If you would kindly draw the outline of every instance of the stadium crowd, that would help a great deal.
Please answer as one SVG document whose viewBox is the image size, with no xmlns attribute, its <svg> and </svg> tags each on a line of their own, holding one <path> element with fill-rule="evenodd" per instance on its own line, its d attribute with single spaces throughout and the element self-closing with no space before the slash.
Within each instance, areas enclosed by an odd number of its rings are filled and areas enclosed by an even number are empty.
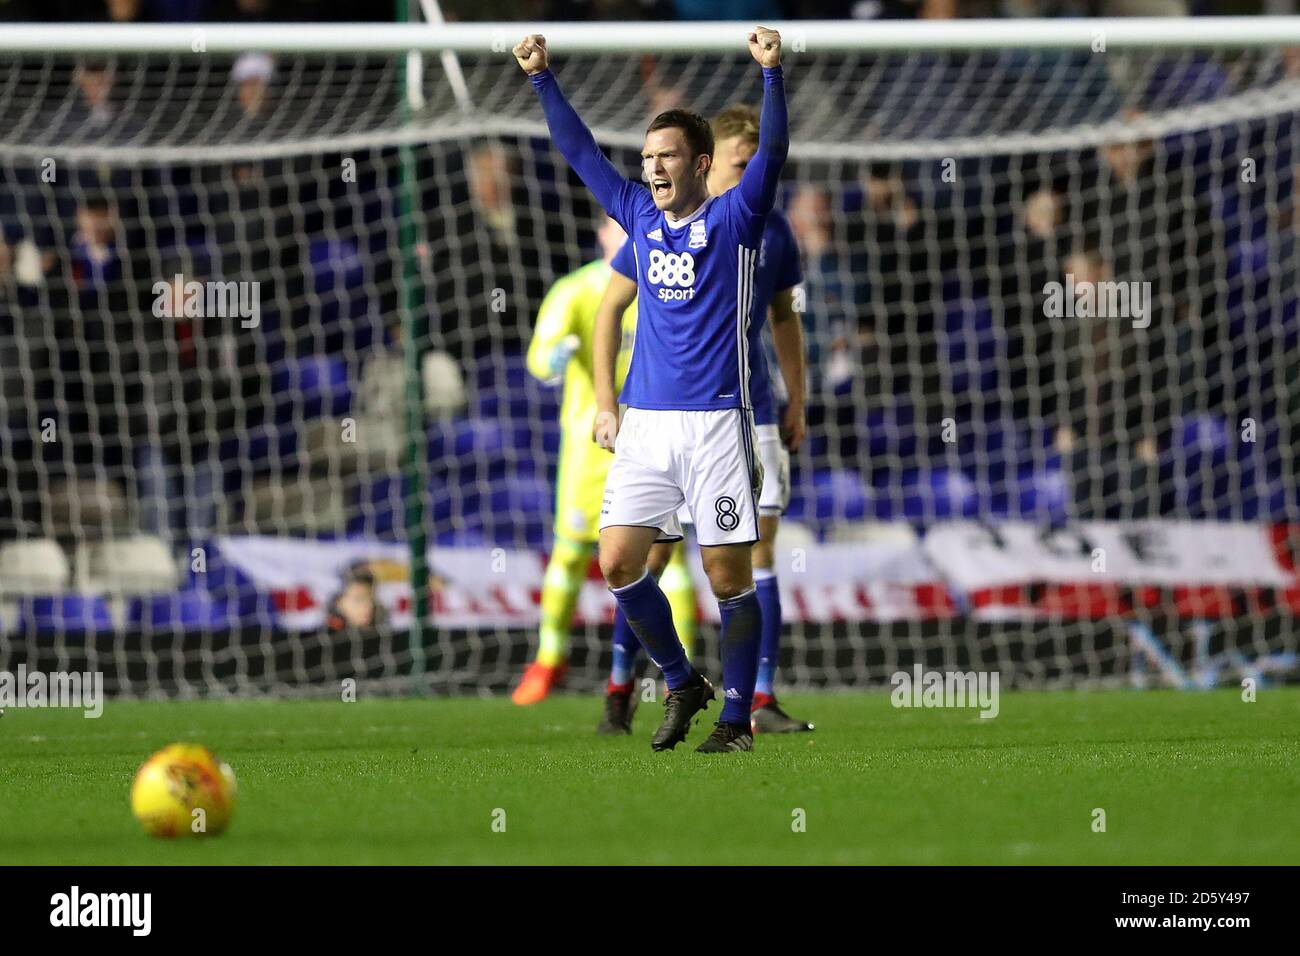
<svg viewBox="0 0 1300 956">
<path fill-rule="evenodd" d="M 355 182 L 325 174 L 343 155 L 275 156 L 225 162 L 112 165 L 75 161 L 51 183 L 34 164 L 0 162 L 0 400 L 1 538 L 51 533 L 70 541 L 113 527 L 148 531 L 179 544 L 225 530 L 395 536 L 402 528 L 401 427 L 400 273 L 413 268 L 424 341 L 445 390 L 426 403 L 433 534 L 441 541 L 542 544 L 548 532 L 555 395 L 524 375 L 522 358 L 539 302 L 551 282 L 593 256 L 596 209 L 555 164 L 547 143 L 516 135 L 416 150 L 415 261 L 404 263 L 398 227 L 403 159 L 397 148 L 375 148 L 358 157 Z M 793 158 L 783 198 L 804 258 L 811 439 L 797 458 L 793 516 L 821 529 L 870 518 L 924 521 L 953 516 L 1116 519 L 1169 515 L 1250 519 L 1295 517 L 1294 437 L 1300 424 L 1300 347 L 1295 126 L 1268 117 L 1164 138 L 960 160 L 951 180 L 931 160 L 849 163 Z M 124 0 L 31 7 L 0 0 L 0 18 L 57 10 L 63 20 L 356 20 L 374 7 L 279 0 Z M 146 128 L 145 104 L 112 58 L 82 58 L 47 128 L 124 145 Z M 729 3 L 726 16 L 923 16 L 1152 11 L 1157 4 L 924 3 Z M 1044 292 L 1051 282 L 1151 282 L 1150 325 L 1051 315 Z M 257 326 L 157 317 L 158 281 L 182 305 L 186 282 L 213 278 L 260 283 Z M 255 141 L 281 88 L 274 59 L 252 51 L 232 61 L 219 114 L 240 139 Z M 669 3 L 443 3 L 450 18 L 689 17 L 717 4 Z M 347 415 L 369 439 L 344 447 L 333 437 Z M 1238 171 L 1253 156 L 1260 164 L 1252 190 Z M 1283 58 L 1276 69 L 1294 81 L 1300 58 Z M 1244 420 L 1257 423 L 1259 440 L 1239 438 Z M 1163 12 L 1207 12 L 1172 0 Z M 1225 93 L 1223 74 L 1207 98 Z M 614 150 L 628 170 L 636 157 Z"/>
</svg>

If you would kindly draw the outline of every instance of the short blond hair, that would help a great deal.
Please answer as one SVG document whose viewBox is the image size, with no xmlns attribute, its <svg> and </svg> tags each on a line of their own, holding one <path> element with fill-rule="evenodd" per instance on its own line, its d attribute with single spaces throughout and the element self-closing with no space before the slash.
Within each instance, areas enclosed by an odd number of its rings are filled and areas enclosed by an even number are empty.
<svg viewBox="0 0 1300 956">
<path fill-rule="evenodd" d="M 725 108 L 715 116 L 711 124 L 715 141 L 739 137 L 755 145 L 759 142 L 760 117 L 757 109 L 747 104 L 733 104 Z"/>
</svg>

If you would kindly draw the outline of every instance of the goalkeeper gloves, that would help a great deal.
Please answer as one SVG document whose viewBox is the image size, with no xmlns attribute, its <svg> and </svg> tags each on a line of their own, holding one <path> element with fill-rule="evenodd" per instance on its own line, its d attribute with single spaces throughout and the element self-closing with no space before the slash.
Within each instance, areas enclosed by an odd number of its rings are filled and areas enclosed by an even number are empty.
<svg viewBox="0 0 1300 956">
<path fill-rule="evenodd" d="M 580 346 L 580 338 L 573 333 L 564 337 L 554 348 L 551 353 L 549 365 L 551 376 L 548 380 L 548 384 L 557 384 L 562 378 L 567 365 Z"/>
</svg>

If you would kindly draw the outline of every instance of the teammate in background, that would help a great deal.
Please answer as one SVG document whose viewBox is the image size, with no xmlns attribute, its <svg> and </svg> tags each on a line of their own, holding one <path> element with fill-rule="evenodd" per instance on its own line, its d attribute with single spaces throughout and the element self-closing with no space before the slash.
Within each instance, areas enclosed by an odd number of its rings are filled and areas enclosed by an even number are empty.
<svg viewBox="0 0 1300 956">
<path fill-rule="evenodd" d="M 759 538 L 757 494 L 762 485 L 749 398 L 748 337 L 755 272 L 765 221 L 773 206 L 789 143 L 779 33 L 758 26 L 748 37 L 749 50 L 764 72 L 764 94 L 759 146 L 735 189 L 711 198 L 706 184 L 714 149 L 712 130 L 701 116 L 683 109 L 662 112 L 649 124 L 642 152 L 645 185 L 621 177 L 563 95 L 549 67 L 544 37 L 529 35 L 512 51 L 537 91 L 554 143 L 610 216 L 623 226 L 635 244 L 640 297 L 636 346 L 620 399 L 628 408 L 621 422 L 613 388 L 618 344 L 598 328 L 593 355 L 598 409 L 598 439 L 616 448 L 603 499 L 599 553 L 602 572 L 637 638 L 663 672 L 668 688 L 663 722 L 651 740 L 653 750 L 669 750 L 684 740 L 694 717 L 715 697 L 712 684 L 690 665 L 674 628 L 667 599 L 646 566 L 654 542 L 682 538 L 677 513 L 683 502 L 694 517 L 704 566 L 721 611 L 724 702 L 716 728 L 698 749 L 710 753 L 752 750 L 751 707 L 758 668 L 760 611 L 753 582 L 750 547 Z"/>
<path fill-rule="evenodd" d="M 597 540 L 600 508 L 611 457 L 591 442 L 590 431 L 596 408 L 592 363 L 593 328 L 597 309 L 611 276 L 609 261 L 627 236 L 614 220 L 605 218 L 596 235 L 603 257 L 559 279 L 543 300 L 527 356 L 527 367 L 533 376 L 551 385 L 563 381 L 564 389 L 560 412 L 561 440 L 557 478 L 553 549 L 543 578 L 539 646 L 536 660 L 528 666 L 511 699 L 518 705 L 541 702 L 564 676 L 573 614 Z M 620 387 L 626 375 L 633 345 L 636 309 L 620 309 L 622 341 L 616 362 L 616 379 Z M 674 604 L 676 626 L 693 628 L 695 617 L 694 591 L 688 593 L 689 622 L 676 620 L 679 604 Z M 616 623 L 616 640 L 636 642 L 624 620 Z M 690 582 L 682 560 L 677 571 Z"/>
<path fill-rule="evenodd" d="M 813 724 L 787 716 L 774 695 L 774 678 L 779 659 L 782 618 L 779 590 L 774 567 L 774 545 L 779 522 L 789 500 L 789 452 L 797 449 L 805 434 L 805 355 L 802 324 L 793 307 L 793 290 L 802 280 L 798 248 L 787 218 L 775 208 L 768 216 L 761 244 L 754 291 L 754 310 L 749 329 L 750 389 L 764 479 L 759 501 L 760 540 L 752 546 L 754 577 L 761 613 L 761 641 L 758 676 L 750 719 L 755 733 L 782 733 L 812 731 Z M 713 121 L 714 155 L 708 178 L 710 195 L 719 196 L 737 185 L 759 145 L 759 115 L 751 106 L 737 105 L 724 109 Z M 625 242 L 612 262 L 613 274 L 595 320 L 617 333 L 616 317 L 634 306 L 637 289 L 633 243 Z M 615 668 L 607 688 L 604 728 L 612 716 L 629 711 L 627 690 L 616 679 L 632 669 L 637 645 L 619 646 L 620 632 L 615 630 Z M 785 404 L 779 411 L 775 382 L 769 372 L 761 331 L 770 305 L 775 351 L 784 382 Z M 650 572 L 657 576 L 670 561 L 680 561 L 684 547 L 679 544 L 655 544 L 649 559 Z M 630 733 L 629 712 L 623 722 Z"/>
</svg>

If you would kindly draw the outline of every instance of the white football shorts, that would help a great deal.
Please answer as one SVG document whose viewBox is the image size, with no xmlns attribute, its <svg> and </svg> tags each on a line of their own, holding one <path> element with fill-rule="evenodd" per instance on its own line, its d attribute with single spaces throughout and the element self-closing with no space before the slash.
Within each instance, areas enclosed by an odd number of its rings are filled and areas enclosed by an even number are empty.
<svg viewBox="0 0 1300 956">
<path fill-rule="evenodd" d="M 763 469 L 763 483 L 759 498 L 759 513 L 763 516 L 782 516 L 788 506 L 790 494 L 790 455 L 780 436 L 779 425 L 756 425 L 758 457 Z M 678 513 L 678 521 L 684 525 L 694 524 L 693 519 L 687 506 L 683 504 Z"/>
<path fill-rule="evenodd" d="M 780 436 L 779 425 L 757 425 L 758 454 L 764 473 L 762 489 L 759 498 L 760 515 L 781 516 L 788 506 L 790 495 L 790 455 Z"/>
<path fill-rule="evenodd" d="M 696 539 L 701 546 L 751 543 L 758 540 L 758 490 L 762 483 L 762 467 L 755 452 L 756 440 L 751 413 L 738 409 L 714 410 L 656 410 L 629 408 L 624 413 L 615 445 L 615 458 L 607 477 L 599 527 L 622 526 L 654 527 L 660 530 L 659 541 L 672 541 L 683 537 L 678 512 L 683 505 L 695 519 Z"/>
</svg>

